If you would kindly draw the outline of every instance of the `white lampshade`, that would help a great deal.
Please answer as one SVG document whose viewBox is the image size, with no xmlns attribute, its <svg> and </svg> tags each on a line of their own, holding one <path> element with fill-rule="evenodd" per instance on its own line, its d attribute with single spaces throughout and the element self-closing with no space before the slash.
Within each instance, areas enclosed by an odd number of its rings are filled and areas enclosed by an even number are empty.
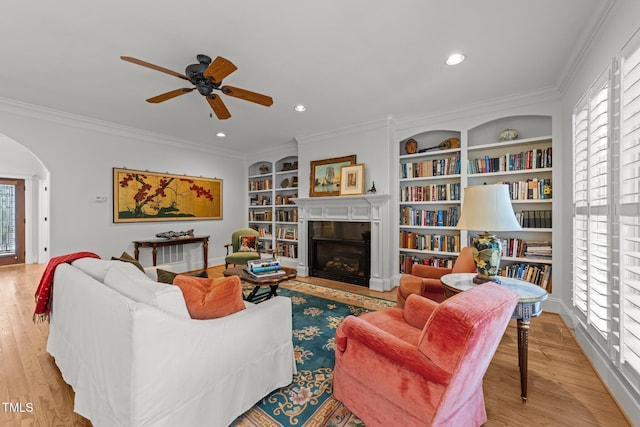
<svg viewBox="0 0 640 427">
<path fill-rule="evenodd" d="M 499 231 L 516 231 L 522 229 L 515 216 L 509 195 L 509 190 L 507 184 L 495 184 L 493 185 L 482 185 L 465 187 L 464 192 L 464 200 L 461 215 L 456 228 L 459 229 L 496 232 Z"/>
</svg>

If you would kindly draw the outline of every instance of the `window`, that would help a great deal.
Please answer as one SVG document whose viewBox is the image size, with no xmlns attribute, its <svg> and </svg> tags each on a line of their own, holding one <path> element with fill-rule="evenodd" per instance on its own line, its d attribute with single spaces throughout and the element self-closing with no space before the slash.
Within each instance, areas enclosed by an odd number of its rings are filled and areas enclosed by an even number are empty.
<svg viewBox="0 0 640 427">
<path fill-rule="evenodd" d="M 623 371 L 636 376 L 636 383 L 640 373 L 640 210 L 640 48 L 627 57 L 623 56 L 620 61 L 620 134 L 619 161 L 620 165 L 618 177 L 619 182 L 620 244 L 620 286 L 621 336 L 620 341 L 621 363 Z"/>
<path fill-rule="evenodd" d="M 613 63 L 613 67 L 600 77 L 574 109 L 573 126 L 574 177 L 573 182 L 574 230 L 573 264 L 573 303 L 576 315 L 589 335 L 634 387 L 640 392 L 640 48 L 632 52 L 623 52 Z"/>
<path fill-rule="evenodd" d="M 574 246 L 574 304 L 582 315 L 581 319 L 593 334 L 597 342 L 607 351 L 609 330 L 609 258 L 609 193 L 608 189 L 609 157 L 609 74 L 608 70 L 601 78 L 579 105 L 574 114 L 574 232 L 575 239 Z"/>
</svg>

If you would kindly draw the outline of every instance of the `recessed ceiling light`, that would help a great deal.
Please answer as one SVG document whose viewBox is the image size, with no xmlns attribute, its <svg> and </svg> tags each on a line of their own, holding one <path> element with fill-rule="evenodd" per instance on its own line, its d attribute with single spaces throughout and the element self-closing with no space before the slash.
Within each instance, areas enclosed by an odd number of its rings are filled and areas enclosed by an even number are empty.
<svg viewBox="0 0 640 427">
<path fill-rule="evenodd" d="M 299 104 L 295 106 L 294 109 L 297 112 L 303 112 L 307 110 L 307 107 L 305 105 Z"/>
<path fill-rule="evenodd" d="M 226 134 L 223 132 L 217 132 L 216 135 L 217 137 L 222 138 L 226 137 Z"/>
<path fill-rule="evenodd" d="M 455 65 L 459 64 L 465 60 L 465 56 L 462 54 L 457 53 L 451 55 L 447 58 L 446 63 L 448 65 Z"/>
</svg>

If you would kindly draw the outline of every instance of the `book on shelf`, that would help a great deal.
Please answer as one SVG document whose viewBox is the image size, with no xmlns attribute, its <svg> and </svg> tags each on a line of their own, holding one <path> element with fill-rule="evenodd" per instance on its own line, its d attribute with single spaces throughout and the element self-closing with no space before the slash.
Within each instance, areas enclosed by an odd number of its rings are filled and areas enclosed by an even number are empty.
<svg viewBox="0 0 640 427">
<path fill-rule="evenodd" d="M 551 275 L 552 265 L 546 265 L 522 263 L 515 263 L 503 267 L 501 273 L 502 276 L 515 278 L 532 283 L 541 287 L 550 293 L 551 291 Z"/>
<path fill-rule="evenodd" d="M 534 149 L 514 154 L 507 154 L 497 157 L 490 157 L 486 155 L 482 157 L 468 160 L 468 172 L 471 174 L 513 171 L 528 170 L 542 168 L 552 168 L 552 148 L 548 147 L 543 149 Z"/>
<path fill-rule="evenodd" d="M 526 180 L 514 181 L 502 181 L 497 183 L 508 185 L 511 200 L 543 200 L 552 198 L 552 186 L 551 179 L 545 178 L 530 178 Z"/>
<path fill-rule="evenodd" d="M 527 228 L 552 228 L 552 210 L 524 210 L 524 211 L 516 213 L 516 218 L 519 222 L 522 227 Z"/>
<path fill-rule="evenodd" d="M 456 260 L 452 258 L 432 257 L 421 259 L 416 256 L 413 256 L 404 254 L 400 254 L 400 273 L 407 274 L 411 273 L 413 264 L 422 264 L 431 266 L 435 267 L 452 268 Z"/>
<path fill-rule="evenodd" d="M 400 178 L 405 179 L 409 178 L 426 177 L 450 175 L 460 174 L 460 156 L 458 152 L 453 156 L 442 159 L 432 159 L 424 160 L 420 162 L 404 163 L 401 165 Z"/>
<path fill-rule="evenodd" d="M 427 234 L 416 233 L 405 231 L 400 231 L 400 248 L 419 250 L 446 252 L 460 252 L 460 239 L 459 235 L 449 235 Z"/>
<path fill-rule="evenodd" d="M 460 201 L 460 183 L 449 183 L 447 184 L 433 184 L 422 186 L 415 186 L 403 187 L 401 190 L 401 194 L 400 201 L 407 202 L 416 201 L 414 202 L 429 201 Z"/>
<path fill-rule="evenodd" d="M 276 245 L 276 247 L 277 253 L 284 257 L 293 258 L 297 258 L 297 243 L 292 243 L 292 244 L 280 242 L 279 241 Z"/>
<path fill-rule="evenodd" d="M 420 226 L 454 226 L 457 224 L 459 217 L 459 209 L 457 206 L 445 209 L 435 210 L 430 210 L 418 209 L 411 207 L 405 207 L 401 209 L 401 225 Z"/>
</svg>

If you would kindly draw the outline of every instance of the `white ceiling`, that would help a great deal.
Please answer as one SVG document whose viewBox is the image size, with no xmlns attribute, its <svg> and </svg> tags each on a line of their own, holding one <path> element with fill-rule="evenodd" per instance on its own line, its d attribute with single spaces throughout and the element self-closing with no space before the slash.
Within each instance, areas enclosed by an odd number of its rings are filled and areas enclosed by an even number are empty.
<svg viewBox="0 0 640 427">
<path fill-rule="evenodd" d="M 0 4 L 0 97 L 157 133 L 209 146 L 241 151 L 289 142 L 294 138 L 392 116 L 400 120 L 527 92 L 560 87 L 612 0 L 323 0 L 184 0 L 178 1 L 156 0 L 68 0 L 48 1 L 2 0 Z M 197 91 L 157 104 L 148 104 L 145 99 L 191 84 L 181 79 L 120 60 L 120 55 L 131 56 L 181 73 L 200 53 L 228 58 L 239 68 L 222 83 L 273 96 L 274 105 L 269 108 L 222 95 L 233 117 L 223 121 L 210 117 L 210 107 Z M 456 68 L 444 65 L 445 58 L 452 52 L 463 52 L 468 59 Z M 307 113 L 295 113 L 292 107 L 299 102 L 308 105 Z M 228 138 L 216 138 L 216 131 L 224 131 Z"/>
</svg>

